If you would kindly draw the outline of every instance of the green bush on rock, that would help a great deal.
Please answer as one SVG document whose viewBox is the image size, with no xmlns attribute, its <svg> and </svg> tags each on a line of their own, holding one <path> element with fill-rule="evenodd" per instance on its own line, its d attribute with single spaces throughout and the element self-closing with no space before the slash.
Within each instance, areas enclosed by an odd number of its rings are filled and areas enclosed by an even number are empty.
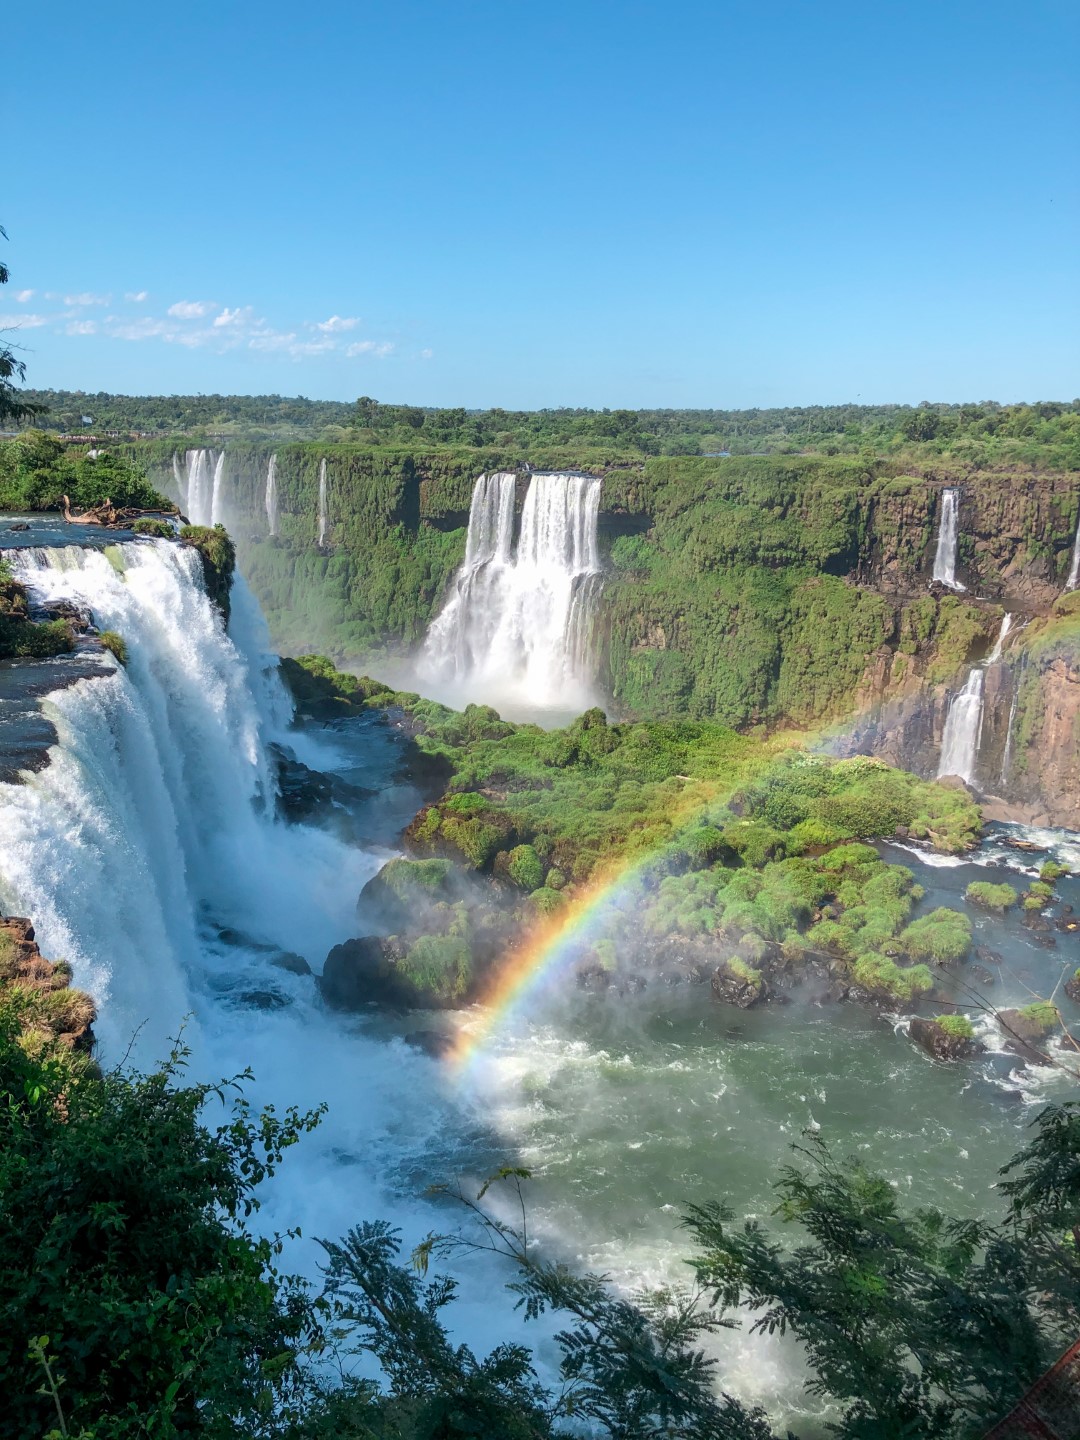
<svg viewBox="0 0 1080 1440">
<path fill-rule="evenodd" d="M 965 891 L 965 899 L 970 903 L 1002 914 L 1017 903 L 1019 897 L 1014 887 L 1007 883 L 997 883 L 974 881 L 969 884 Z"/>
<path fill-rule="evenodd" d="M 515 847 L 509 854 L 507 869 L 510 876 L 519 887 L 528 892 L 537 891 L 544 883 L 544 869 L 539 856 L 533 846 L 527 844 Z"/>
<path fill-rule="evenodd" d="M 911 923 L 897 938 L 897 943 L 903 953 L 915 960 L 931 961 L 937 964 L 946 964 L 963 959 L 970 947 L 972 931 L 970 919 L 960 912 L 944 907 L 940 907 Z"/>
</svg>

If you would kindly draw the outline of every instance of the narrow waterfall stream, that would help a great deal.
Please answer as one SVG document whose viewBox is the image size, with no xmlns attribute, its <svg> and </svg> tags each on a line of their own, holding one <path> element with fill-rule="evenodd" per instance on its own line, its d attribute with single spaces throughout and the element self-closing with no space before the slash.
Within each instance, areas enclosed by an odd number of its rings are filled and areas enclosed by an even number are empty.
<svg viewBox="0 0 1080 1440">
<path fill-rule="evenodd" d="M 1080 519 L 1079 517 L 1075 534 L 1071 558 L 1070 569 L 1064 587 L 1066 591 L 1073 591 L 1080 583 Z"/>
<path fill-rule="evenodd" d="M 478 478 L 473 493 L 465 559 L 442 610 L 430 626 L 417 670 L 445 698 L 491 703 L 511 716 L 580 711 L 593 702 L 588 656 L 591 621 L 600 582 L 597 524 L 601 484 L 599 478 L 560 472 L 532 474 L 521 512 L 520 534 L 514 544 L 516 477 L 501 471 Z"/>
<path fill-rule="evenodd" d="M 319 465 L 318 509 L 317 543 L 320 548 L 324 548 L 326 544 L 328 525 L 327 460 L 322 458 Z"/>
<path fill-rule="evenodd" d="M 963 591 L 967 588 L 956 579 L 956 569 L 958 545 L 958 490 L 949 487 L 942 492 L 939 524 L 932 578 L 957 591 Z"/>
<path fill-rule="evenodd" d="M 275 452 L 270 458 L 268 463 L 265 488 L 264 505 L 268 526 L 268 532 L 270 536 L 276 536 L 278 532 L 279 513 L 278 509 L 277 456 Z"/>
</svg>

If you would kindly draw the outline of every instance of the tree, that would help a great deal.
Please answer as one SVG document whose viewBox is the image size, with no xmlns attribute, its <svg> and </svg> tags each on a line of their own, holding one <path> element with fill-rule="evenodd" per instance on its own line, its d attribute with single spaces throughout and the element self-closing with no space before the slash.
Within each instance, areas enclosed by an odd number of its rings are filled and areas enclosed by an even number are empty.
<svg viewBox="0 0 1080 1440">
<path fill-rule="evenodd" d="M 46 407 L 30 402 L 20 395 L 13 382 L 25 379 L 25 363 L 19 360 L 10 347 L 0 345 L 0 423 L 32 417 L 43 412 Z M 7 264 L 0 260 L 0 285 L 8 283 L 9 271 Z M 0 238 L 8 239 L 6 231 L 0 225 Z"/>
<path fill-rule="evenodd" d="M 973 1440 L 1004 1415 L 1075 1337 L 1080 1323 L 1080 1106 L 1072 1103 L 1047 1108 L 1035 1121 L 1036 1137 L 1002 1171 L 1008 1208 L 999 1222 L 954 1219 L 933 1208 L 902 1215 L 893 1186 L 856 1160 L 837 1161 L 817 1136 L 798 1149 L 807 1167 L 786 1166 L 775 1188 L 780 1218 L 807 1231 L 809 1244 L 781 1244 L 755 1219 L 733 1228 L 731 1212 L 718 1204 L 692 1208 L 685 1222 L 700 1248 L 693 1264 L 717 1303 L 746 1306 L 758 1312 L 753 1330 L 798 1336 L 814 1370 L 810 1391 L 842 1402 L 844 1415 L 832 1428 L 844 1440 L 905 1440 L 915 1436 Z"/>
</svg>

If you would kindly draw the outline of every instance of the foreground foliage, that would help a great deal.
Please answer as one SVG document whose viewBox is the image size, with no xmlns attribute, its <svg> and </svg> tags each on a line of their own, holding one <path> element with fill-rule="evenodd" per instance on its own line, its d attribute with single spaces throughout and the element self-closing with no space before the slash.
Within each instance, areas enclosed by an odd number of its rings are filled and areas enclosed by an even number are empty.
<svg viewBox="0 0 1080 1440">
<path fill-rule="evenodd" d="M 812 1363 L 811 1391 L 836 1403 L 835 1433 L 847 1440 L 920 1435 L 971 1440 L 1008 1409 L 1073 1336 L 1080 1319 L 1080 1108 L 1051 1106 L 1037 1119 L 1032 1140 L 1004 1171 L 1000 1217 L 958 1220 L 936 1210 L 905 1214 L 890 1183 L 860 1162 L 838 1160 L 816 1139 L 776 1182 L 779 1219 L 804 1233 L 793 1247 L 755 1218 L 739 1226 L 721 1202 L 692 1209 L 687 1217 L 696 1284 L 632 1297 L 615 1293 L 602 1276 L 577 1274 L 535 1250 L 527 1237 L 522 1170 L 505 1169 L 491 1182 L 517 1189 L 523 1220 L 518 1228 L 491 1217 L 480 1194 L 449 1188 L 446 1199 L 464 1208 L 465 1223 L 453 1234 L 431 1237 L 406 1261 L 398 1232 L 380 1221 L 361 1223 L 340 1241 L 329 1241 L 321 1292 L 277 1271 L 278 1244 L 250 1228 L 259 1190 L 318 1114 L 254 1114 L 236 1081 L 216 1086 L 184 1084 L 182 1051 L 151 1076 L 101 1071 L 60 1046 L 26 1041 L 20 997 L 9 989 L 0 998 L 0 1365 L 5 1392 L 5 1432 L 20 1440 L 64 1434 L 95 1440 L 208 1436 L 218 1440 L 542 1440 L 571 1434 L 582 1420 L 616 1440 L 769 1440 L 770 1424 L 716 1388 L 724 1382 L 700 1342 L 745 1307 L 752 1328 L 796 1333 Z M 542 1380 L 527 1345 L 513 1340 L 482 1356 L 449 1336 L 455 1282 L 430 1268 L 451 1256 L 459 1268 L 500 1262 L 526 1321 L 556 1315 L 559 1381 Z"/>
</svg>

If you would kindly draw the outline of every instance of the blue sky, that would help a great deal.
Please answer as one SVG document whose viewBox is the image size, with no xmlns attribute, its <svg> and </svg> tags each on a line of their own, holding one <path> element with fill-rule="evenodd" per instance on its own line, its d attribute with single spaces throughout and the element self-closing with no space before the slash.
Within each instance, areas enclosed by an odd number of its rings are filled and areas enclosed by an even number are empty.
<svg viewBox="0 0 1080 1440">
<path fill-rule="evenodd" d="M 575 0 L 417 0 L 145 4 L 50 0 L 5 14 L 5 163 L 0 205 L 13 281 L 0 294 L 0 324 L 18 319 L 31 384 L 135 392 L 263 392 L 476 406 L 728 406 L 922 400 L 1074 398 L 1080 391 L 1080 8 L 1071 0 L 976 4 L 831 0 Z"/>
</svg>

